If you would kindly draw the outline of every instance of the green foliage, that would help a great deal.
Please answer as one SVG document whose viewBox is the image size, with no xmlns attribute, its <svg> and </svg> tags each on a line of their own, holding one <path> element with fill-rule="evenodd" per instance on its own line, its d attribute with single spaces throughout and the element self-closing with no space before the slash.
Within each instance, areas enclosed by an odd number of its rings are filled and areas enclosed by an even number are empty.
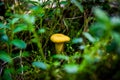
<svg viewBox="0 0 120 80">
<path fill-rule="evenodd" d="M 113 80 L 118 80 L 120 79 L 119 75 L 120 71 L 119 67 L 120 67 L 119 63 L 120 59 L 119 60 L 120 52 L 120 19 L 120 15 L 114 16 L 115 12 L 120 13 L 119 7 L 113 7 L 116 6 L 111 3 L 116 1 L 92 0 L 73 0 L 59 1 L 61 0 L 48 1 L 41 3 L 34 1 L 28 0 L 22 1 L 18 1 L 12 3 L 12 7 L 8 1 L 5 2 L 5 6 L 7 10 L 4 16 L 0 17 L 0 74 L 0 80 L 16 80 L 19 78 L 22 80 L 104 80 L 102 79 L 108 80 L 112 79 Z M 71 42 L 65 43 L 64 47 L 64 51 L 60 54 L 56 54 L 55 50 L 54 45 L 50 40 L 50 36 L 55 33 L 62 33 L 71 37 Z M 62 8 L 61 5 L 65 5 Z"/>
<path fill-rule="evenodd" d="M 63 68 L 67 73 L 72 74 L 77 73 L 79 68 L 80 67 L 76 64 L 66 64 L 66 66 L 65 64 Z"/>
<path fill-rule="evenodd" d="M 109 22 L 109 18 L 106 13 L 107 12 L 105 12 L 102 10 L 98 8 L 94 8 L 93 10 L 95 15 L 99 22 L 106 23 L 108 24 Z"/>
<path fill-rule="evenodd" d="M 20 32 L 20 31 L 24 31 L 27 30 L 27 25 L 25 24 L 18 24 L 14 30 L 13 31 L 14 34 Z"/>
<path fill-rule="evenodd" d="M 95 41 L 95 40 L 89 33 L 85 32 L 83 34 L 90 42 L 94 43 Z"/>
<path fill-rule="evenodd" d="M 24 49 L 26 48 L 26 43 L 24 41 L 17 39 L 15 39 L 11 41 L 11 44 L 17 47 L 17 48 Z"/>
<path fill-rule="evenodd" d="M 46 64 L 45 64 L 42 62 L 33 62 L 32 65 L 41 69 L 46 70 L 47 68 Z"/>
<path fill-rule="evenodd" d="M 4 61 L 5 62 L 12 63 L 12 57 L 11 59 L 10 55 L 3 51 L 0 51 L 0 59 Z"/>
<path fill-rule="evenodd" d="M 58 54 L 56 55 L 54 55 L 53 58 L 58 58 L 56 59 L 64 60 L 68 61 L 69 59 L 69 57 L 64 55 Z"/>
<path fill-rule="evenodd" d="M 72 0 L 70 1 L 76 5 L 74 6 L 77 6 L 82 13 L 84 11 L 83 7 L 80 2 L 79 2 L 76 0 Z"/>
</svg>

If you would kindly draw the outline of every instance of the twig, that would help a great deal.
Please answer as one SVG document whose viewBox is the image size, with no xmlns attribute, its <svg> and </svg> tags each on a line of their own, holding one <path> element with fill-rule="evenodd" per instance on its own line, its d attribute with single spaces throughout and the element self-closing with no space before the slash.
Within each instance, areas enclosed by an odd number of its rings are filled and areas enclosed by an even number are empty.
<svg viewBox="0 0 120 80">
<path fill-rule="evenodd" d="M 83 16 L 78 16 L 77 17 L 67 18 L 64 19 L 77 19 L 82 17 Z"/>
</svg>

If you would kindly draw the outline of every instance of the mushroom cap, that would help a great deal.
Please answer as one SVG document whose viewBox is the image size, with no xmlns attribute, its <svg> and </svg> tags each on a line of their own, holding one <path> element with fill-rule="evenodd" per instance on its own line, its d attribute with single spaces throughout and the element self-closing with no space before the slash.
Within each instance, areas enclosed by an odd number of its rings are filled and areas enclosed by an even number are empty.
<svg viewBox="0 0 120 80">
<path fill-rule="evenodd" d="M 67 36 L 63 34 L 59 33 L 55 34 L 53 34 L 50 38 L 51 41 L 55 43 L 61 43 L 70 41 L 70 37 Z"/>
</svg>

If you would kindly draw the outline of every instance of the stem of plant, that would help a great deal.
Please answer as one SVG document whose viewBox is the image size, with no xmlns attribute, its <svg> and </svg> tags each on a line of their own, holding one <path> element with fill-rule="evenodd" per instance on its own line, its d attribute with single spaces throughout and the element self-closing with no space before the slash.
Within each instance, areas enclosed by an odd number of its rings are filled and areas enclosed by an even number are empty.
<svg viewBox="0 0 120 80">
<path fill-rule="evenodd" d="M 20 50 L 20 56 L 19 54 L 20 58 L 20 59 L 21 70 L 22 68 L 21 72 L 22 76 L 24 72 L 23 69 L 22 58 L 22 50 Z"/>
<path fill-rule="evenodd" d="M 42 45 L 38 36 L 34 28 L 33 29 L 32 31 L 34 36 L 36 40 L 37 45 L 39 49 L 39 53 L 40 53 L 43 60 L 46 61 L 46 59 L 43 52 Z M 31 25 L 31 27 L 32 27 L 32 26 Z"/>
<path fill-rule="evenodd" d="M 10 40 L 12 41 L 14 39 L 14 35 L 13 31 L 14 27 L 14 24 L 12 24 L 11 27 L 11 35 Z M 12 45 L 10 45 L 9 50 L 10 56 L 12 53 Z"/>
</svg>

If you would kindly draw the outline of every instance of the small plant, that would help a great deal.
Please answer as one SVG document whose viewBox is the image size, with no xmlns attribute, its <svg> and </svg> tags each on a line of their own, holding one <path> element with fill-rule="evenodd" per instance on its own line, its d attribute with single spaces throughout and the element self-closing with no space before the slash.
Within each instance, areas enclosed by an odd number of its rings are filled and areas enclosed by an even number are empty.
<svg viewBox="0 0 120 80">
<path fill-rule="evenodd" d="M 119 12 L 119 6 L 120 5 L 116 6 L 111 3 L 115 3 L 115 1 L 87 0 L 89 1 L 82 0 L 84 1 L 74 0 L 56 0 L 52 1 L 50 0 L 41 2 L 41 3 L 32 0 L 28 0 L 22 1 L 21 0 L 15 1 L 11 4 L 7 0 L 3 2 L 6 10 L 6 13 L 0 17 L 0 75 L 0 80 L 104 80 L 102 79 L 109 80 L 116 80 L 120 79 L 119 74 L 120 73 L 119 68 L 120 67 L 119 63 L 120 59 L 119 60 L 120 52 L 120 28 L 119 30 L 120 22 L 120 18 L 117 16 L 113 16 L 114 12 L 118 12 L 114 14 L 117 15 Z M 67 37 L 69 42 L 64 45 L 64 51 L 63 51 L 63 46 L 59 49 L 55 50 L 55 46 L 54 46 L 52 41 L 50 40 L 53 33 L 60 33 L 65 34 L 71 38 Z M 65 5 L 62 8 L 61 5 Z M 62 54 L 55 54 L 60 53 Z"/>
</svg>

